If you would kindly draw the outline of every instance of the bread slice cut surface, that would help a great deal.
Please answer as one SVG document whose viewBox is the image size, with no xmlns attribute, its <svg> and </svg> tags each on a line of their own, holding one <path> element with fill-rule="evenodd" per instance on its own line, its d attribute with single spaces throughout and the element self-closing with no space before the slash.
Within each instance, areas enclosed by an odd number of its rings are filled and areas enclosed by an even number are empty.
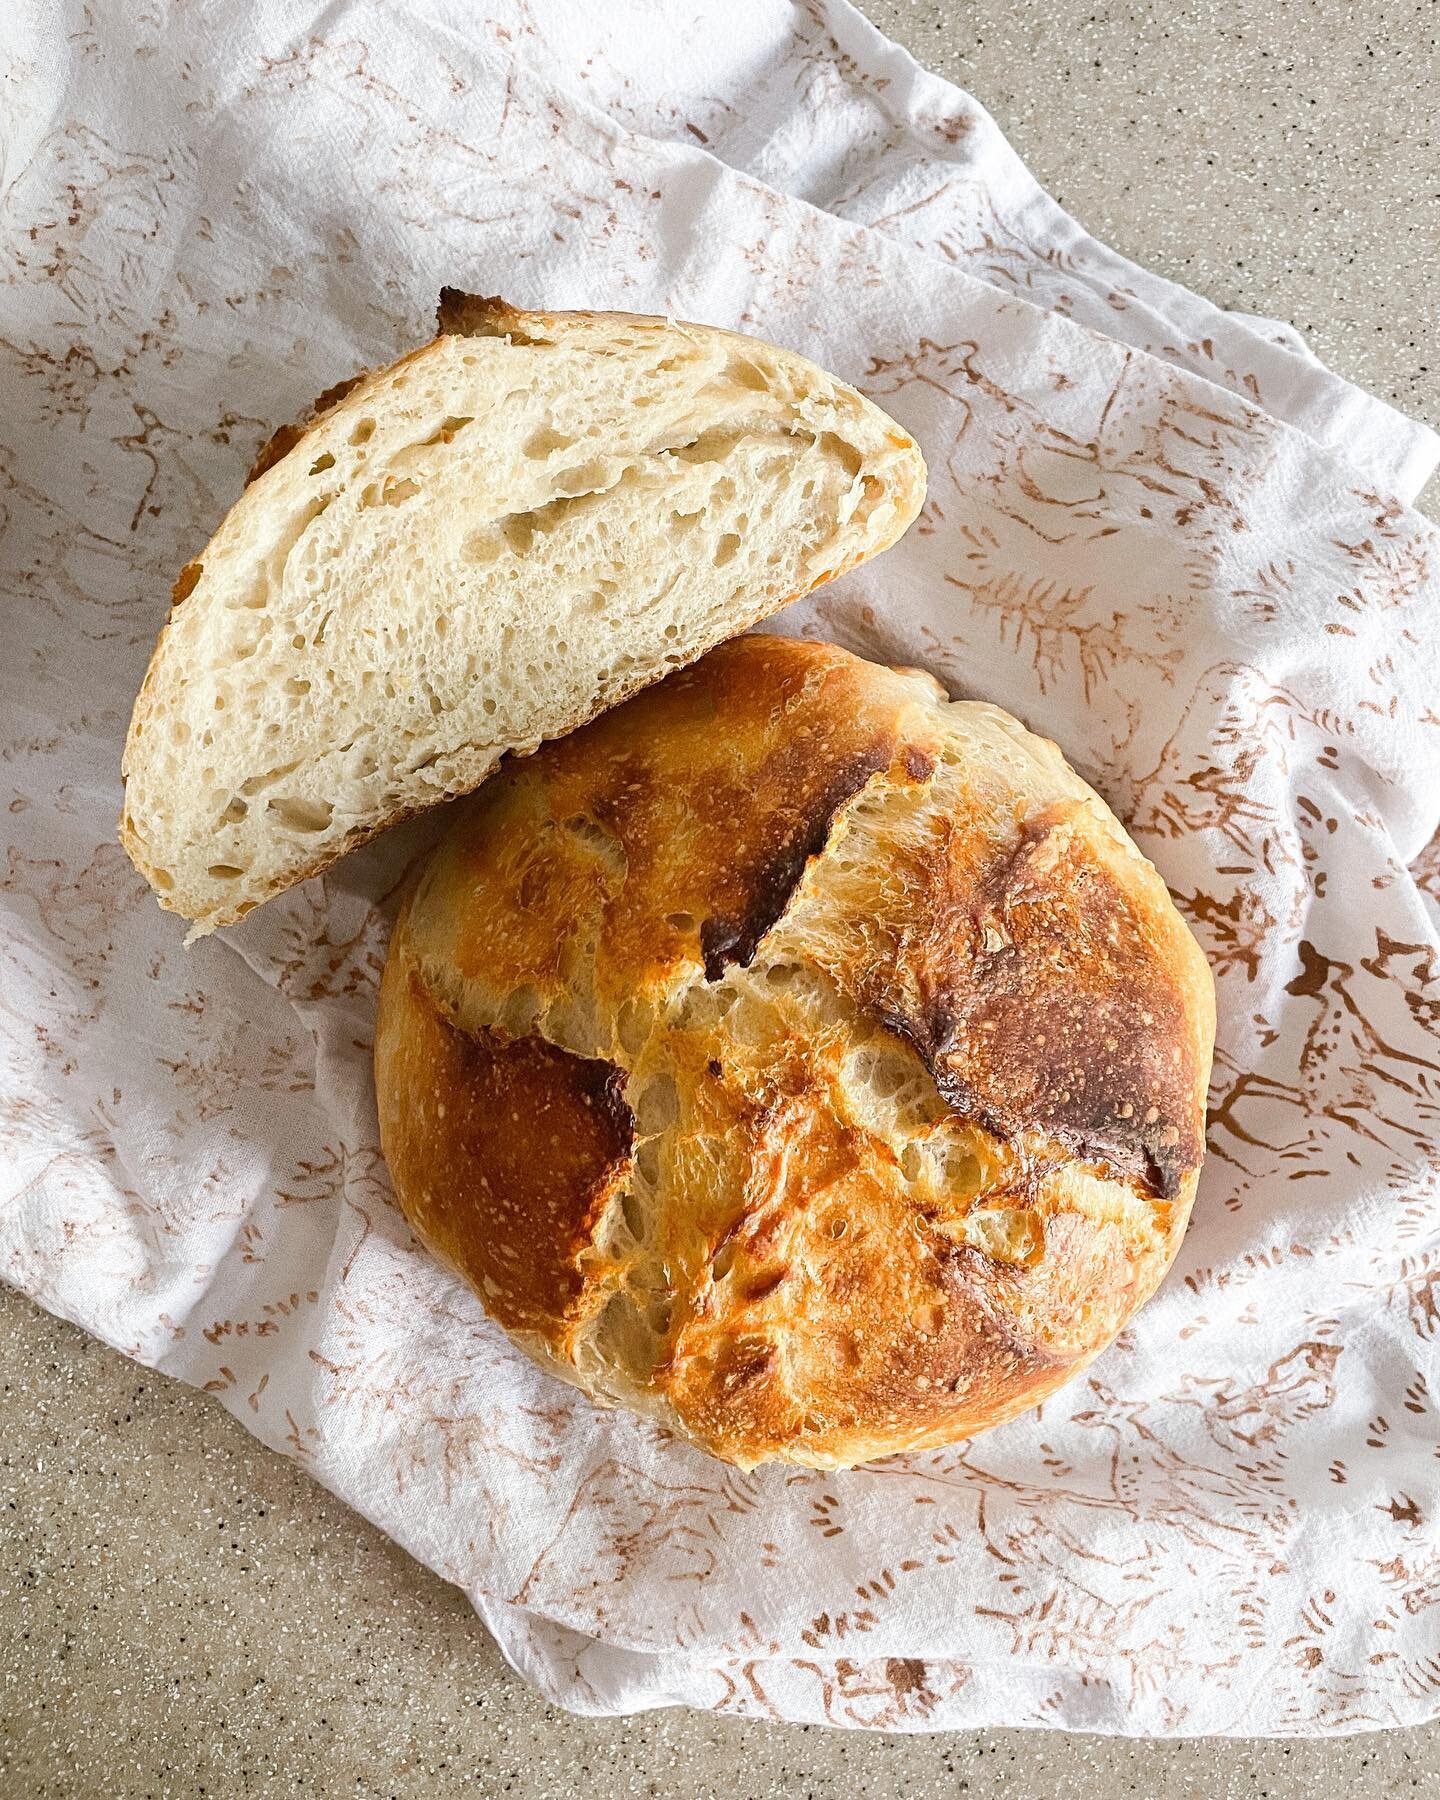
<svg viewBox="0 0 1440 1800">
<path fill-rule="evenodd" d="M 398 820 L 479 785 L 506 752 L 530 752 L 896 541 L 923 501 L 924 462 L 906 433 L 859 393 L 795 354 L 719 329 L 624 314 L 532 314 L 446 290 L 437 339 L 396 364 L 325 395 L 311 423 L 279 433 L 209 545 L 185 570 L 133 714 L 124 759 L 123 843 L 164 904 L 195 922 L 195 936 L 232 921 Z"/>
</svg>

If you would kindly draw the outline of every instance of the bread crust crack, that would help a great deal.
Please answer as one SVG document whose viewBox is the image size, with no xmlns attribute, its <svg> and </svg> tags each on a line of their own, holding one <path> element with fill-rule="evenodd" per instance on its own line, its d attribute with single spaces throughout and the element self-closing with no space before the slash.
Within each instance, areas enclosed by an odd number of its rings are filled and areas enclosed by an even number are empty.
<svg viewBox="0 0 1440 1800">
<path fill-rule="evenodd" d="M 480 1237 L 515 1222 L 453 1179 L 443 1136 L 413 1132 L 413 1081 L 398 1073 L 417 1026 L 409 969 L 469 1026 L 504 1027 L 618 1070 L 634 1135 L 603 1207 L 577 1179 L 566 1279 L 513 1333 L 527 1351 L 601 1401 L 631 1405 L 727 1459 L 834 1466 L 951 1441 L 1034 1405 L 1106 1345 L 1165 1273 L 1194 1198 L 1214 1014 L 1207 970 L 1158 877 L 1053 748 L 992 708 L 950 701 L 927 680 L 866 665 L 830 645 L 752 636 L 717 648 L 699 664 L 496 778 L 441 847 L 398 926 L 386 972 L 376 1053 L 383 1136 L 403 1206 L 418 1185 L 462 1274 L 484 1273 Z M 1147 1134 L 1173 1129 L 1173 1184 L 1144 1161 Z M 531 1101 L 557 1109 L 570 1089 L 537 1063 Z M 494 1193 L 511 1149 L 474 1149 Z"/>
</svg>

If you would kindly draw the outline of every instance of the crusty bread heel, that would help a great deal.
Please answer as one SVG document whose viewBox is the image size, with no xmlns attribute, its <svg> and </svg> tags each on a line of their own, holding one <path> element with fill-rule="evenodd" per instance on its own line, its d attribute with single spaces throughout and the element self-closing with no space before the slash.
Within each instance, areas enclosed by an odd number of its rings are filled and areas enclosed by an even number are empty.
<svg viewBox="0 0 1440 1800">
<path fill-rule="evenodd" d="M 437 339 L 391 366 L 328 390 L 309 421 L 276 434 L 214 538 L 184 570 L 129 726 L 121 841 L 164 905 L 194 921 L 194 936 L 231 921 L 403 817 L 478 786 L 506 752 L 523 752 L 574 727 L 896 541 L 923 502 L 924 464 L 912 440 L 872 403 L 800 356 L 727 331 L 628 314 L 527 312 L 446 290 Z"/>
</svg>

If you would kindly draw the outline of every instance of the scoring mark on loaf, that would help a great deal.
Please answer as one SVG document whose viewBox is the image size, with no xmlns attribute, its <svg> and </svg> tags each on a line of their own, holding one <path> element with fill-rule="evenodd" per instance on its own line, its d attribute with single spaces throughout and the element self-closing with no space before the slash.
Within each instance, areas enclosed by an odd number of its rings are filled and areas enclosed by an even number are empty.
<svg viewBox="0 0 1440 1800">
<path fill-rule="evenodd" d="M 883 1024 L 915 1046 L 951 1111 L 1014 1143 L 1040 1130 L 1086 1161 L 1100 1162 L 1140 1182 L 1158 1198 L 1171 1199 L 1202 1159 L 1203 1141 L 1183 990 L 1150 941 L 1143 916 L 1074 826 L 1082 808 L 1067 801 L 1025 821 L 1019 843 L 980 872 L 957 879 L 939 844 L 932 848 L 925 877 L 935 917 L 948 920 L 946 932 L 901 940 L 892 964 L 880 958 L 860 981 L 864 1001 Z"/>
<path fill-rule="evenodd" d="M 837 815 L 875 776 L 891 768 L 895 748 L 894 737 L 888 733 L 824 771 L 817 786 L 812 752 L 803 742 L 782 754 L 767 775 L 777 779 L 787 802 L 774 815 L 774 833 L 743 875 L 743 908 L 705 918 L 700 927 L 700 945 L 707 980 L 718 982 L 731 964 L 748 969 L 763 938 L 784 914 L 811 860 L 826 849 Z M 913 766 L 907 753 L 906 768 L 913 779 L 923 780 L 933 772 L 934 763 L 923 756 Z"/>
</svg>

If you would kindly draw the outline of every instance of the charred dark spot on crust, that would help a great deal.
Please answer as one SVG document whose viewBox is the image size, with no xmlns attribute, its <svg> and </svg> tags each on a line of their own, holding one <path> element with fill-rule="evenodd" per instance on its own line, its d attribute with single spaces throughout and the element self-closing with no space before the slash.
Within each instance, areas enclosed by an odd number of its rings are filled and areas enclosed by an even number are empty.
<svg viewBox="0 0 1440 1800">
<path fill-rule="evenodd" d="M 172 586 L 172 605 L 177 607 L 184 602 L 195 589 L 203 573 L 203 562 L 196 560 L 186 564 Z"/>
<path fill-rule="evenodd" d="M 1202 1158 L 1203 1146 L 1185 994 L 1153 947 L 1132 902 L 1099 861 L 1071 843 L 1063 828 L 1071 809 L 1057 807 L 1025 823 L 1019 846 L 986 870 L 951 916 L 951 945 L 871 992 L 870 1008 L 883 1024 L 916 1048 L 950 1109 L 1010 1142 L 1040 1130 L 1081 1160 L 1103 1163 L 1161 1198 L 1172 1199 Z"/>
<path fill-rule="evenodd" d="M 552 341 L 541 331 L 536 329 L 529 315 L 511 306 L 501 297 L 475 295 L 448 286 L 441 289 L 436 314 L 437 330 L 441 336 L 476 336 L 508 337 L 517 343 L 544 344 Z"/>
<path fill-rule="evenodd" d="M 780 760 L 795 766 L 778 772 L 794 776 L 795 797 L 775 815 L 775 836 L 742 877 L 744 911 L 707 917 L 700 926 L 700 943 L 707 981 L 719 981 L 732 963 L 748 968 L 763 938 L 784 913 L 809 861 L 825 849 L 837 813 L 878 773 L 891 766 L 894 742 L 886 737 L 837 763 L 816 783 L 814 770 L 806 766 L 807 748 L 803 744 L 791 747 Z"/>
<path fill-rule="evenodd" d="M 907 772 L 914 781 L 924 781 L 933 776 L 936 765 L 934 759 L 917 745 L 908 745 L 904 754 L 904 764 Z"/>
<path fill-rule="evenodd" d="M 296 423 L 290 423 L 277 429 L 261 448 L 246 477 L 246 486 L 250 485 L 282 460 L 299 441 L 304 434 L 306 426 Z"/>
<path fill-rule="evenodd" d="M 625 1074 L 622 1069 L 601 1059 L 581 1058 L 560 1050 L 561 1055 L 582 1066 L 583 1073 L 575 1085 L 585 1105 L 593 1107 L 608 1129 L 612 1145 L 612 1160 L 618 1160 L 628 1153 L 635 1140 L 635 1118 L 624 1097 Z"/>
<path fill-rule="evenodd" d="M 436 323 L 438 332 L 443 335 L 469 335 L 486 321 L 509 310 L 503 298 L 499 295 L 487 296 L 473 294 L 447 285 L 440 289 L 436 311 Z"/>
<path fill-rule="evenodd" d="M 312 420 L 343 400 L 359 383 L 363 378 L 363 372 L 337 382 L 322 392 L 313 403 L 311 410 Z"/>
<path fill-rule="evenodd" d="M 515 1037 L 495 1029 L 467 1030 L 452 1022 L 412 970 L 412 992 L 434 1022 L 433 1048 L 423 1091 L 445 1093 L 446 1115 L 424 1121 L 418 1132 L 422 1155 L 434 1170 L 424 1181 L 432 1196 L 424 1232 L 473 1279 L 484 1278 L 489 1309 L 509 1328 L 534 1329 L 561 1319 L 584 1290 L 579 1258 L 591 1246 L 599 1220 L 632 1160 L 637 1124 L 623 1093 L 624 1072 L 606 1060 L 580 1057 L 532 1034 Z"/>
<path fill-rule="evenodd" d="M 348 395 L 363 378 L 363 372 L 332 385 L 318 396 L 302 419 L 278 428 L 261 448 L 246 477 L 246 486 L 251 484 L 282 460 L 306 434 L 320 416 Z"/>
</svg>

